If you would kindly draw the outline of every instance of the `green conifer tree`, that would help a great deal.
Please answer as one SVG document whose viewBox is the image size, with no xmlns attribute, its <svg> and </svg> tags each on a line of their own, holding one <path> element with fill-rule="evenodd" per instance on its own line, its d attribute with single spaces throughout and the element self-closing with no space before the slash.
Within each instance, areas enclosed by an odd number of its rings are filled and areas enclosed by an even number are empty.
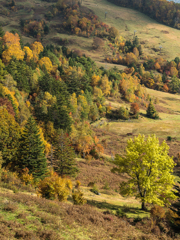
<svg viewBox="0 0 180 240">
<path fill-rule="evenodd" d="M 63 130 L 58 130 L 58 133 L 54 143 L 54 151 L 53 162 L 54 168 L 60 176 L 68 175 L 75 176 L 78 171 L 75 160 L 75 154 L 74 150 L 71 145 L 71 143 L 66 133 L 63 132 Z"/>
<path fill-rule="evenodd" d="M 174 217 L 175 223 L 173 220 L 173 226 L 176 232 L 180 232 L 180 186 L 180 182 L 178 182 L 179 185 L 176 185 L 175 188 L 177 192 L 173 193 L 178 197 L 178 200 L 174 203 L 172 205 L 173 208 L 171 209 L 179 216 L 175 218 Z"/>
<path fill-rule="evenodd" d="M 1 150 L 0 152 L 0 180 L 1 180 L 2 166 L 3 160 Z"/>
<path fill-rule="evenodd" d="M 42 178 L 46 172 L 47 170 L 47 160 L 45 157 L 44 150 L 44 146 L 40 138 L 40 135 L 35 121 L 31 115 L 27 121 L 23 132 L 20 140 L 20 144 L 18 157 L 18 168 L 21 169 L 27 168 L 29 169 L 29 173 L 32 174 L 35 179 Z"/>
<path fill-rule="evenodd" d="M 0 26 L 0 37 L 3 37 L 5 33 L 3 30 L 2 26 Z"/>
<path fill-rule="evenodd" d="M 2 154 L 0 150 L 0 169 L 1 169 L 3 161 Z"/>
<path fill-rule="evenodd" d="M 159 119 L 159 116 L 156 110 L 155 109 L 155 108 L 151 100 L 150 101 L 150 102 L 147 109 L 146 114 L 147 117 L 150 118 L 155 119 Z"/>
</svg>

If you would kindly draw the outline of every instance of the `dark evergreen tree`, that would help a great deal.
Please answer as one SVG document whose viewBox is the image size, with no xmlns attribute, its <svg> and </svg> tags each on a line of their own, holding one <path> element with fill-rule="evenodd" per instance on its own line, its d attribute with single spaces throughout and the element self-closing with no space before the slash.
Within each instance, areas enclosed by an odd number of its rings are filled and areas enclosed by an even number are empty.
<svg viewBox="0 0 180 240">
<path fill-rule="evenodd" d="M 173 228 L 174 228 L 176 232 L 180 232 L 180 182 L 178 182 L 179 186 L 177 185 L 176 184 L 175 189 L 178 191 L 174 193 L 178 198 L 178 199 L 174 204 L 173 202 L 172 207 L 171 209 L 179 216 L 175 218 L 174 219 L 173 224 Z"/>
<path fill-rule="evenodd" d="M 54 143 L 54 157 L 53 155 L 54 163 L 54 167 L 55 171 L 57 171 L 60 176 L 68 175 L 75 176 L 78 171 L 78 170 L 75 159 L 75 153 L 73 147 L 72 149 L 71 143 L 67 134 L 62 131 L 64 130 L 58 130 L 58 133 Z"/>
<path fill-rule="evenodd" d="M 162 76 L 162 80 L 164 84 L 165 83 L 167 79 L 167 76 L 165 72 L 164 72 Z"/>
<path fill-rule="evenodd" d="M 3 46 L 3 41 L 0 41 L 0 58 L 2 58 L 2 52 L 4 51 Z M 3 37 L 5 33 L 4 32 L 1 26 L 0 27 L 0 37 Z"/>
<path fill-rule="evenodd" d="M 63 106 L 63 101 L 62 103 L 61 99 L 57 99 L 57 103 L 52 106 L 48 111 L 48 120 L 53 122 L 54 123 L 54 127 L 55 129 L 59 129 L 60 128 L 69 132 L 71 131 L 71 127 L 72 121 L 70 117 L 67 109 L 66 106 Z"/>
<path fill-rule="evenodd" d="M 150 101 L 150 102 L 147 109 L 146 114 L 147 117 L 150 118 L 155 119 L 159 119 L 159 116 L 156 110 L 155 109 L 155 108 L 151 100 Z"/>
<path fill-rule="evenodd" d="M 32 67 L 27 66 L 25 62 L 21 62 L 16 60 L 17 59 L 12 59 L 8 65 L 7 64 L 6 70 L 11 74 L 13 78 L 17 83 L 17 88 L 21 91 L 23 90 L 28 93 L 30 92 L 30 80 L 32 76 L 33 72 L 31 68 Z"/>
<path fill-rule="evenodd" d="M 0 150 L 0 169 L 1 169 L 3 161 L 2 154 Z"/>
<path fill-rule="evenodd" d="M 29 170 L 29 173 L 31 173 L 35 179 L 42 178 L 46 172 L 47 170 L 47 159 L 45 158 L 43 141 L 41 141 L 39 131 L 35 121 L 32 116 L 28 119 L 28 120 L 25 126 L 20 140 L 20 144 L 18 154 L 18 166 L 19 170 L 26 168 L 30 169 Z"/>
<path fill-rule="evenodd" d="M 3 37 L 5 33 L 3 30 L 2 26 L 0 26 L 0 37 Z"/>
</svg>

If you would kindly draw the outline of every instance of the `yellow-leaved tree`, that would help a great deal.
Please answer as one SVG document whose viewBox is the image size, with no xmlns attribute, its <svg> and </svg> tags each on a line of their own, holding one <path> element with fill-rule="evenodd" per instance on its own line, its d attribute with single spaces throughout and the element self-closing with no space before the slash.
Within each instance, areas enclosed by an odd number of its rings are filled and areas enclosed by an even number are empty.
<svg viewBox="0 0 180 240">
<path fill-rule="evenodd" d="M 56 103 L 56 100 L 57 102 L 56 96 L 52 96 L 49 92 L 45 92 L 43 97 L 43 101 L 42 99 L 41 103 L 44 110 L 44 113 L 47 113 L 49 107 L 53 106 L 52 105 Z"/>
<path fill-rule="evenodd" d="M 42 52 L 44 49 L 43 45 L 39 42 L 35 41 L 35 42 L 31 44 L 31 47 L 33 54 L 34 61 L 37 62 L 38 61 L 40 52 Z"/>
<path fill-rule="evenodd" d="M 43 66 L 44 65 L 48 73 L 50 73 L 52 71 L 53 67 L 51 60 L 47 57 L 44 57 L 40 59 L 38 63 L 42 68 Z"/>
<path fill-rule="evenodd" d="M 77 151 L 82 153 L 84 158 L 87 153 L 88 155 L 94 145 L 93 135 L 94 135 L 93 131 L 91 130 L 90 125 L 88 122 L 84 121 L 72 125 L 72 129 L 70 137 L 74 146 Z"/>
<path fill-rule="evenodd" d="M 97 86 L 100 80 L 100 76 L 99 76 L 95 74 L 94 73 L 91 79 L 91 84 L 93 87 Z"/>
<path fill-rule="evenodd" d="M 101 80 L 101 84 L 100 87 L 104 95 L 104 96 L 108 96 L 110 94 L 111 88 L 111 83 L 108 79 L 107 75 L 104 75 Z"/>
<path fill-rule="evenodd" d="M 31 59 L 32 61 L 33 57 L 33 53 L 31 49 L 29 47 L 25 46 L 23 49 L 23 50 L 26 54 L 27 55 L 26 60 L 28 62 L 30 62 Z"/>
<path fill-rule="evenodd" d="M 141 200 L 142 206 L 142 210 L 146 210 L 145 203 L 151 203 L 156 204 L 162 206 L 170 203 L 170 199 L 177 199 L 173 192 L 174 181 L 175 177 L 173 175 L 173 169 L 175 165 L 173 158 L 168 155 L 169 148 L 165 141 L 160 145 L 158 139 L 156 135 L 148 136 L 146 140 L 144 135 L 139 134 L 138 137 L 136 137 L 127 141 L 126 155 L 123 157 L 117 154 L 113 163 L 117 166 L 111 170 L 114 172 L 125 173 L 129 175 L 128 181 L 121 183 L 120 190 L 121 194 L 125 196 L 128 195 L 132 195 Z"/>
<path fill-rule="evenodd" d="M 40 138 L 44 146 L 45 146 L 44 151 L 44 152 L 46 156 L 46 158 L 51 150 L 51 144 L 47 142 L 44 138 L 43 130 L 39 125 L 38 127 Z"/>
</svg>

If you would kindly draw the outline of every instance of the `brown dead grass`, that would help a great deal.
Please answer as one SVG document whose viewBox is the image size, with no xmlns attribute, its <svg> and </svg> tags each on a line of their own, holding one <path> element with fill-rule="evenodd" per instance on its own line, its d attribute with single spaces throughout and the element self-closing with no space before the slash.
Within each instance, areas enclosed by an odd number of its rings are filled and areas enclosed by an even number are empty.
<svg viewBox="0 0 180 240">
<path fill-rule="evenodd" d="M 106 162 L 102 160 L 103 161 L 96 160 L 92 160 L 89 162 L 86 160 L 82 160 L 78 162 L 78 166 L 80 170 L 80 173 L 78 174 L 78 178 L 81 182 L 83 186 L 89 186 L 87 185 L 91 182 L 93 182 L 97 185 L 99 189 L 103 189 L 104 188 L 106 182 L 108 184 L 110 189 L 113 190 L 118 189 L 119 187 L 120 182 L 121 182 L 126 179 L 125 178 L 117 174 L 111 173 L 111 171 L 110 171 L 113 166 L 112 164 L 106 163 Z"/>
</svg>

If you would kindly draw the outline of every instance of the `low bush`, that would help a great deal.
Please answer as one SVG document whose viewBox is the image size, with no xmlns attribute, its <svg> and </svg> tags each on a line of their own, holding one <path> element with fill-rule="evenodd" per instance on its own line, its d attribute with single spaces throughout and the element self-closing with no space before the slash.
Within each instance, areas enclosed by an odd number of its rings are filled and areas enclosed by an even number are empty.
<svg viewBox="0 0 180 240">
<path fill-rule="evenodd" d="M 55 172 L 51 171 L 49 177 L 47 177 L 40 181 L 39 186 L 38 185 L 40 195 L 45 198 L 53 200 L 53 199 L 57 199 L 60 201 L 68 200 L 67 199 L 68 195 L 69 195 L 72 188 L 72 183 L 70 179 L 64 178 L 59 177 Z"/>
<path fill-rule="evenodd" d="M 83 194 L 80 190 L 77 190 L 72 193 L 73 203 L 76 205 L 84 205 L 87 201 L 84 199 Z"/>
<path fill-rule="evenodd" d="M 92 189 L 90 191 L 96 194 L 96 195 L 100 195 L 99 192 L 99 190 L 97 186 L 95 184 Z"/>
</svg>

